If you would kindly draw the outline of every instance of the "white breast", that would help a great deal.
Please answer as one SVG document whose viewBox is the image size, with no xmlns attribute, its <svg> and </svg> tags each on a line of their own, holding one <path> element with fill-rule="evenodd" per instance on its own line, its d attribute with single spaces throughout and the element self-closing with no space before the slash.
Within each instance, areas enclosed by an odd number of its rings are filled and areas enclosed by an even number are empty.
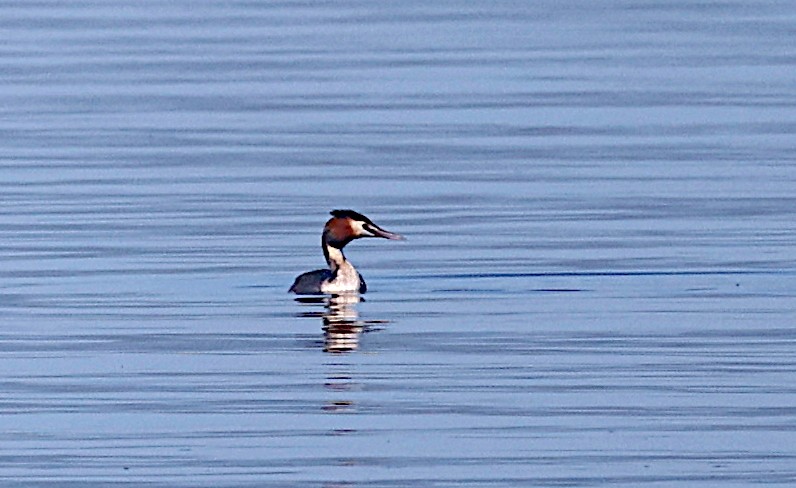
<svg viewBox="0 0 796 488">
<path fill-rule="evenodd" d="M 334 279 L 328 280 L 321 284 L 321 291 L 324 293 L 331 293 L 354 292 L 360 291 L 361 284 L 360 276 L 356 269 L 348 261 L 344 261 L 337 271 Z"/>
</svg>

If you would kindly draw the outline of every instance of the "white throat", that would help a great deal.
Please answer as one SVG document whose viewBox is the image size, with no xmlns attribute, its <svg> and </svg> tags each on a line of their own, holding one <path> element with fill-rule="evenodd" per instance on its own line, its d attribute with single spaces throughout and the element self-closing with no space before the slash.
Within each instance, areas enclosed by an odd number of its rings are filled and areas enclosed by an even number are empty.
<svg viewBox="0 0 796 488">
<path fill-rule="evenodd" d="M 332 276 L 321 284 L 321 291 L 324 293 L 337 293 L 359 291 L 361 286 L 361 279 L 359 273 L 354 267 L 345 257 L 341 249 L 332 246 L 327 243 L 324 235 L 323 244 L 324 255 L 330 269 Z"/>
</svg>

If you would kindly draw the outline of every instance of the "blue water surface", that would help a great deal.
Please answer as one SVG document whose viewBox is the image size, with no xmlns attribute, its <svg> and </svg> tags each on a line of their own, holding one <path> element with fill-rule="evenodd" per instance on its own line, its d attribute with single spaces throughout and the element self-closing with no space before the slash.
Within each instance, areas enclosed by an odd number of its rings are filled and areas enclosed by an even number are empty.
<svg viewBox="0 0 796 488">
<path fill-rule="evenodd" d="M 0 2 L 0 386 L 0 482 L 5 486 L 277 487 L 790 486 L 796 484 L 796 131 L 796 7 L 789 1 L 765 0 L 698 3 L 685 1 L 193 2 L 188 1 Z M 323 266 L 319 230 L 333 208 L 354 208 L 408 241 L 355 241 L 345 251 L 369 282 L 367 296 L 297 300 L 286 292 L 296 274 Z"/>
</svg>

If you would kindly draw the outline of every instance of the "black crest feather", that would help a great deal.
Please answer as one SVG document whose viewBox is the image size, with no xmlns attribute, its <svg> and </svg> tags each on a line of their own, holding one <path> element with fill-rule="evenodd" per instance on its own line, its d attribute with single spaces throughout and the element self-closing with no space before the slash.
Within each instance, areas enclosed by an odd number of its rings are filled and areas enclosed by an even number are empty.
<svg viewBox="0 0 796 488">
<path fill-rule="evenodd" d="M 336 218 L 349 218 L 353 220 L 372 224 L 371 220 L 365 216 L 353 210 L 347 209 L 337 209 L 330 212 L 331 215 Z"/>
</svg>

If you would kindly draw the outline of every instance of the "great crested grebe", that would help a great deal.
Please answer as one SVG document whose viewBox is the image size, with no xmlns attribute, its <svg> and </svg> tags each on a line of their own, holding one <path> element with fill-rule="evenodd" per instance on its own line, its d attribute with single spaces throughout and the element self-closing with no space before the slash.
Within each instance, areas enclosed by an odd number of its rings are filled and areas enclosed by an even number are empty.
<svg viewBox="0 0 796 488">
<path fill-rule="evenodd" d="M 329 267 L 328 269 L 320 269 L 302 274 L 296 278 L 289 291 L 298 294 L 330 294 L 348 292 L 354 292 L 365 293 L 367 288 L 363 278 L 349 261 L 345 257 L 342 251 L 343 247 L 354 239 L 366 237 L 377 237 L 395 240 L 404 240 L 403 236 L 382 229 L 365 216 L 352 210 L 334 210 L 330 213 L 333 217 L 325 223 L 322 238 L 322 244 L 324 255 Z"/>
</svg>

